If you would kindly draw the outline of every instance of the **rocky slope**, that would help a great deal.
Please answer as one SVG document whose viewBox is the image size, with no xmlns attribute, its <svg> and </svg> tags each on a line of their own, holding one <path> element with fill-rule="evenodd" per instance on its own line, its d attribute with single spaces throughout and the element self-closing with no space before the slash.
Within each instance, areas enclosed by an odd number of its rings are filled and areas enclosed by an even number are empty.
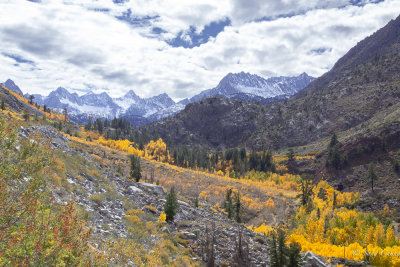
<svg viewBox="0 0 400 267">
<path fill-rule="evenodd" d="M 11 110 L 22 114 L 25 110 L 30 110 L 28 111 L 32 114 L 37 114 L 41 116 L 44 116 L 43 112 L 42 112 L 37 109 L 33 108 L 20 100 L 1 85 L 0 88 L 0 101 L 4 101 L 4 102 L 6 106 L 6 110 Z"/>
<path fill-rule="evenodd" d="M 57 132 L 51 126 L 35 126 L 28 128 L 19 129 L 19 135 L 26 138 L 35 132 L 45 137 L 44 141 L 49 140 L 57 156 L 66 161 L 71 161 L 67 158 L 75 158 L 87 166 L 92 164 L 101 172 L 95 175 L 81 168 L 77 171 L 69 167 L 66 174 L 67 178 L 63 185 L 53 190 L 53 195 L 56 201 L 61 204 L 73 200 L 88 213 L 87 217 L 92 225 L 93 240 L 106 240 L 111 236 L 124 238 L 128 236 L 127 225 L 124 219 L 128 208 L 137 207 L 150 216 L 158 217 L 163 210 L 166 196 L 164 189 L 156 185 L 144 182 L 135 182 L 116 172 L 114 168 L 96 159 L 98 153 L 104 158 L 126 162 L 127 155 L 121 152 L 115 151 L 109 154 L 108 150 L 80 143 L 76 143 Z M 222 262 L 230 262 L 235 255 L 239 228 L 249 253 L 250 266 L 268 266 L 267 247 L 263 239 L 243 226 L 236 223 L 223 214 L 214 212 L 209 209 L 210 205 L 203 201 L 201 209 L 183 201 L 179 201 L 178 211 L 174 222 L 165 225 L 163 232 L 170 235 L 178 235 L 183 245 L 192 249 L 197 256 L 198 261 L 205 260 L 206 256 L 202 247 L 207 238 L 205 234 L 207 228 L 210 234 L 214 232 L 216 241 L 215 248 L 215 260 L 218 266 Z M 147 160 L 141 159 L 144 172 L 149 172 L 150 168 L 154 168 L 153 163 Z M 93 198 L 97 195 L 102 197 Z"/>
<path fill-rule="evenodd" d="M 9 79 L 4 83 L 0 83 L 0 85 L 2 85 L 6 87 L 12 91 L 18 94 L 22 95 L 23 93 L 19 87 L 10 79 Z"/>
</svg>

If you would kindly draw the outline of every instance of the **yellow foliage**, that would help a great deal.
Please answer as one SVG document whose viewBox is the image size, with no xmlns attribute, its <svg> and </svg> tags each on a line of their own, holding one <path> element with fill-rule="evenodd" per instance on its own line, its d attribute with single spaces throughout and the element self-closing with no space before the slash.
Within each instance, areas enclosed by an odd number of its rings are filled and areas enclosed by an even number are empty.
<svg viewBox="0 0 400 267">
<path fill-rule="evenodd" d="M 160 137 L 156 142 L 152 140 L 146 145 L 144 149 L 146 158 L 152 159 L 163 162 L 169 162 L 170 160 L 169 153 L 168 153 L 166 145 Z"/>
<path fill-rule="evenodd" d="M 60 177 L 55 173 L 54 172 L 51 176 L 52 180 L 56 183 L 57 186 L 61 186 L 62 178 Z"/>
<path fill-rule="evenodd" d="M 144 211 L 140 209 L 132 209 L 128 210 L 124 213 L 127 215 L 143 215 L 144 213 Z"/>
<path fill-rule="evenodd" d="M 273 230 L 274 230 L 274 228 L 270 226 L 265 224 L 261 224 L 259 227 L 255 228 L 251 225 L 246 227 L 249 229 L 257 233 L 261 233 L 267 236 L 268 236 L 269 232 Z"/>
<path fill-rule="evenodd" d="M 388 205 L 386 204 L 384 205 L 383 216 L 388 217 L 390 214 L 390 210 Z"/>
<path fill-rule="evenodd" d="M 101 177 L 100 176 L 97 170 L 89 170 L 88 173 L 89 175 L 94 176 L 97 178 Z"/>
<path fill-rule="evenodd" d="M 141 225 L 142 223 L 141 219 L 138 216 L 134 215 L 127 215 L 124 217 L 130 224 L 137 225 Z"/>
<path fill-rule="evenodd" d="M 396 238 L 394 232 L 393 226 L 391 225 L 389 225 L 386 231 L 386 233 L 385 246 L 390 247 L 396 245 Z"/>
<path fill-rule="evenodd" d="M 166 214 L 163 212 L 162 211 L 159 217 L 159 221 L 161 222 L 165 222 L 166 220 Z"/>
<path fill-rule="evenodd" d="M 148 233 L 153 234 L 155 233 L 154 224 L 152 221 L 148 221 L 147 223 L 146 221 L 145 227 L 146 225 L 146 229 Z"/>
<path fill-rule="evenodd" d="M 339 208 L 333 208 L 334 196 L 336 194 L 336 207 L 348 204 L 354 204 L 359 198 L 359 193 L 347 192 L 342 193 L 335 190 L 325 181 L 321 181 L 314 189 L 313 203 L 311 212 L 306 206 L 301 206 L 297 211 L 295 218 L 300 224 L 298 227 L 292 230 L 289 240 L 291 242 L 299 242 L 305 252 L 309 250 L 319 255 L 327 257 L 345 257 L 349 259 L 358 260 L 364 259 L 365 253 L 368 247 L 368 252 L 373 255 L 372 262 L 379 266 L 393 266 L 399 258 L 400 253 L 396 254 L 397 258 L 390 254 L 385 255 L 377 254 L 388 251 L 396 251 L 396 246 L 398 241 L 394 234 L 393 228 L 390 224 L 386 231 L 381 223 L 374 226 L 377 219 L 371 214 L 367 214 L 356 210 L 350 210 L 343 207 Z M 324 197 L 318 194 L 322 191 L 326 192 Z M 388 207 L 384 212 L 388 213 Z"/>
<path fill-rule="evenodd" d="M 133 154 L 139 156 L 143 156 L 143 151 L 139 150 L 134 147 L 134 143 L 129 141 L 130 140 L 106 140 L 101 136 L 98 138 L 99 139 L 94 141 L 95 143 L 108 147 Z"/>
<path fill-rule="evenodd" d="M 385 232 L 384 228 L 382 224 L 378 224 L 375 228 L 374 237 L 374 242 L 376 246 L 378 246 L 383 247 L 385 243 Z"/>
<path fill-rule="evenodd" d="M 147 204 L 146 209 L 154 213 L 157 213 L 157 210 L 154 206 L 148 205 Z"/>
<path fill-rule="evenodd" d="M 273 200 L 270 198 L 269 198 L 265 204 L 266 206 L 270 208 L 274 208 L 275 204 Z"/>
<path fill-rule="evenodd" d="M 224 176 L 224 174 L 222 170 L 219 170 L 216 174 L 220 176 Z"/>
<path fill-rule="evenodd" d="M 339 246 L 325 243 L 317 242 L 314 243 L 305 238 L 303 235 L 291 234 L 289 238 L 289 243 L 296 242 L 301 245 L 303 251 L 311 251 L 316 254 L 326 257 L 344 257 L 350 259 L 359 261 L 363 260 L 364 256 L 363 252 L 366 250 L 358 243 L 353 243 L 348 246 Z"/>
<path fill-rule="evenodd" d="M 47 118 L 54 119 L 52 120 L 57 120 L 61 121 L 64 120 L 64 116 L 57 113 L 51 112 L 53 113 L 45 112 L 37 108 L 35 104 L 30 104 L 30 101 L 22 96 L 1 85 L 0 87 L 7 91 L 11 94 L 17 98 L 21 101 L 28 105 L 32 108 L 37 110 L 45 114 Z"/>
</svg>

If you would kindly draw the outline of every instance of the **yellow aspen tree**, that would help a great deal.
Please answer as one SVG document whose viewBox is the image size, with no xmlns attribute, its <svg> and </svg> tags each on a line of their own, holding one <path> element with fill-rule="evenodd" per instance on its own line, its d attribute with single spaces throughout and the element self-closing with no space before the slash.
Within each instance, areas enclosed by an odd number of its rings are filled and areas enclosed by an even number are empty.
<svg viewBox="0 0 400 267">
<path fill-rule="evenodd" d="M 378 224 L 375 229 L 374 236 L 375 245 L 378 246 L 383 247 L 385 242 L 385 233 L 384 228 L 382 224 Z"/>
<path fill-rule="evenodd" d="M 370 244 L 374 244 L 375 243 L 374 240 L 375 240 L 374 238 L 374 234 L 375 230 L 373 226 L 370 226 L 368 229 L 365 237 L 365 241 L 366 245 Z"/>
<path fill-rule="evenodd" d="M 383 216 L 388 217 L 390 214 L 390 210 L 388 205 L 386 203 L 384 206 L 383 212 Z"/>
<path fill-rule="evenodd" d="M 393 226 L 391 225 L 389 225 L 386 231 L 386 235 L 385 244 L 386 246 L 391 247 L 395 245 L 396 243 L 396 238 L 394 232 Z"/>
</svg>

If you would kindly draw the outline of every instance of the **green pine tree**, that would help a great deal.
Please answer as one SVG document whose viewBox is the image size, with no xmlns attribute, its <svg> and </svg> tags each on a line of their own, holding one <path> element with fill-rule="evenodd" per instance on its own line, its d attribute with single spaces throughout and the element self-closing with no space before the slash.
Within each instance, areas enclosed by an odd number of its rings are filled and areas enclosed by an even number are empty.
<svg viewBox="0 0 400 267">
<path fill-rule="evenodd" d="M 301 246 L 297 243 L 291 243 L 288 248 L 286 245 L 286 236 L 285 231 L 279 228 L 275 231 L 270 232 L 268 243 L 269 247 L 268 246 L 268 251 L 270 259 L 270 267 L 298 267 L 302 266 L 302 260 L 300 252 L 301 252 Z"/>
<path fill-rule="evenodd" d="M 335 190 L 333 193 L 333 209 L 335 209 L 337 204 L 337 195 Z"/>
<path fill-rule="evenodd" d="M 313 194 L 313 188 L 312 179 L 310 176 L 306 175 L 301 175 L 301 180 L 299 181 L 301 192 L 297 196 L 299 199 L 300 197 L 301 205 L 308 205 L 310 202 L 311 198 Z"/>
<path fill-rule="evenodd" d="M 301 251 L 301 247 L 299 243 L 295 242 L 289 245 L 288 254 L 288 267 L 298 267 L 302 266 L 302 258 L 300 253 Z"/>
<path fill-rule="evenodd" d="M 30 117 L 30 110 L 26 109 L 24 111 L 23 118 L 26 120 L 24 121 L 29 121 Z"/>
<path fill-rule="evenodd" d="M 240 194 L 238 193 L 236 194 L 235 195 L 235 203 L 234 207 L 235 213 L 235 218 L 236 222 L 240 223 L 242 222 L 241 213 L 241 209 Z"/>
<path fill-rule="evenodd" d="M 177 213 L 178 203 L 177 197 L 175 193 L 174 187 L 172 187 L 167 195 L 166 200 L 165 206 L 164 207 L 164 211 L 166 215 L 166 220 L 167 222 L 171 222 L 173 221 L 176 214 Z"/>
<path fill-rule="evenodd" d="M 371 187 L 373 193 L 374 191 L 374 184 L 377 179 L 377 174 L 376 176 L 375 169 L 373 163 L 371 163 L 369 164 L 368 173 L 368 181 L 369 179 L 371 183 Z"/>
<path fill-rule="evenodd" d="M 232 189 L 230 188 L 226 190 L 226 195 L 224 203 L 224 208 L 225 210 L 228 214 L 228 218 L 232 219 L 233 211 L 232 194 Z"/>
<path fill-rule="evenodd" d="M 130 171 L 130 175 L 131 179 L 133 179 L 137 182 L 139 182 L 142 177 L 141 172 L 140 159 L 141 158 L 134 155 L 131 155 L 129 156 L 130 160 L 130 164 L 131 166 Z"/>
</svg>

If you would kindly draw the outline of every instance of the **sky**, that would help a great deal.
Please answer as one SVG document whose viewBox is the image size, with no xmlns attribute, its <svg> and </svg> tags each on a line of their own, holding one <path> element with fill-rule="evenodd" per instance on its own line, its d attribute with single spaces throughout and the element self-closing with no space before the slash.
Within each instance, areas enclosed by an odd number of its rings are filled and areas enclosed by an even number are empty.
<svg viewBox="0 0 400 267">
<path fill-rule="evenodd" d="M 119 97 L 131 90 L 143 98 L 166 93 L 176 101 L 192 96 L 204 90 L 215 87 L 225 75 L 242 71 L 259 75 L 265 78 L 279 76 L 296 76 L 304 72 L 317 78 L 329 70 L 339 58 L 360 41 L 385 25 L 400 14 L 400 0 L 329 0 L 202 0 L 29 0 L 0 0 L 0 82 L 10 78 L 25 92 L 46 94 L 60 86 L 82 95 L 88 91 L 106 92 L 113 97 Z"/>
</svg>

